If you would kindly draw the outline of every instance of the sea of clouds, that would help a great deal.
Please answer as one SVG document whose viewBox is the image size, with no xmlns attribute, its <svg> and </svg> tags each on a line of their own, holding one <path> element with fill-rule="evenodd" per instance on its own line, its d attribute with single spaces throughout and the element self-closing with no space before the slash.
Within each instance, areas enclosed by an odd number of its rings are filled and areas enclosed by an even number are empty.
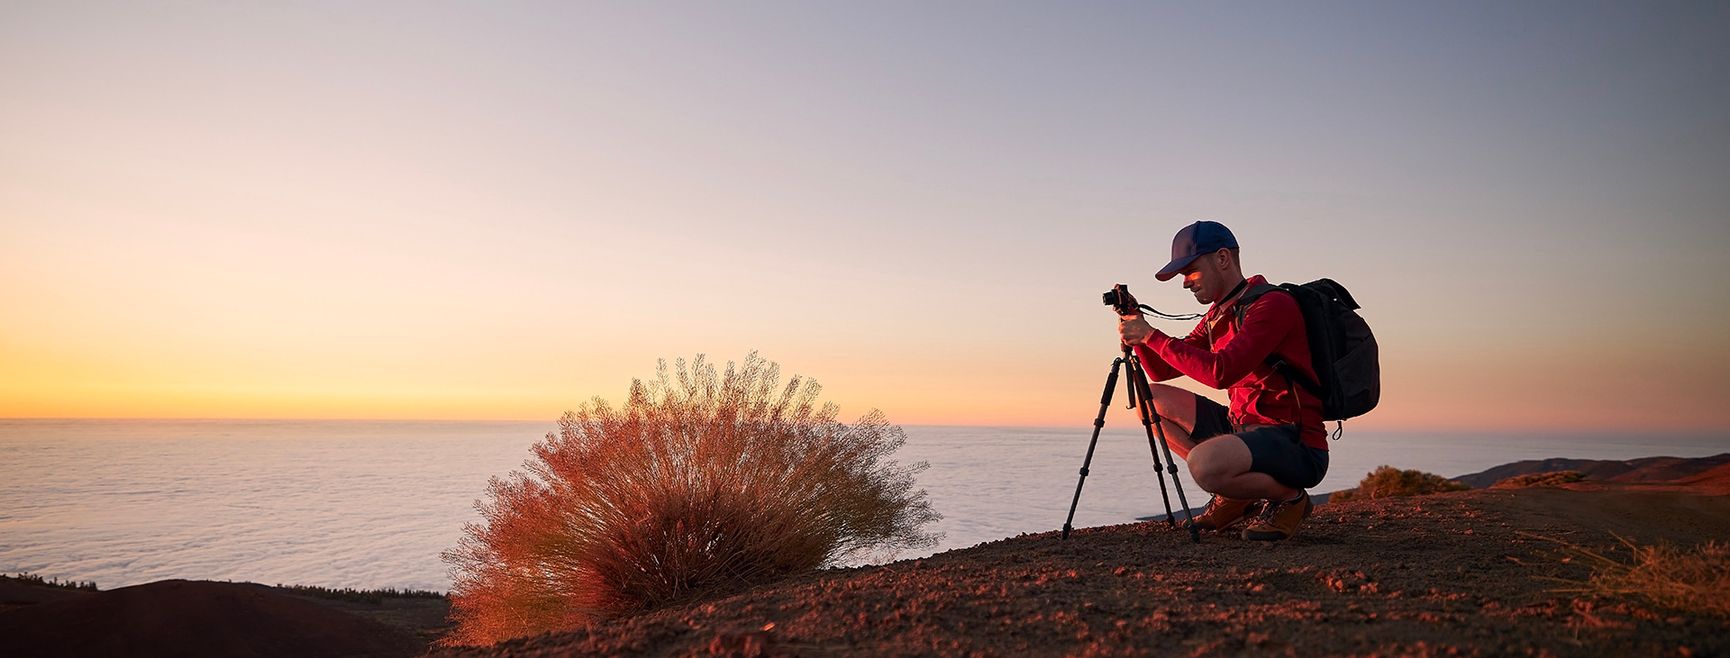
<svg viewBox="0 0 1730 658">
<path fill-rule="evenodd" d="M 0 420 L 0 572 L 94 581 L 106 589 L 170 578 L 225 580 L 363 588 L 449 589 L 451 579 L 438 554 L 456 544 L 464 525 L 481 519 L 473 507 L 491 477 L 520 468 L 530 446 L 556 425 L 524 422 Z M 914 557 L 1025 533 L 1059 529 L 1068 510 L 1092 427 L 1085 424 L 1073 429 L 911 426 L 898 461 L 930 463 L 918 479 L 943 519 L 935 526 L 945 537 L 938 547 L 898 556 Z M 1545 457 L 1628 458 L 1657 455 L 1702 456 L 1730 450 L 1726 437 L 1685 435 L 1404 435 L 1349 432 L 1334 445 L 1332 469 L 1318 492 L 1347 488 L 1381 463 L 1457 476 L 1512 461 Z M 1076 527 L 1121 523 L 1164 511 L 1144 431 L 1126 419 L 1102 433 L 1076 516 Z M 1198 508 L 1207 498 L 1183 473 L 1188 502 Z"/>
</svg>

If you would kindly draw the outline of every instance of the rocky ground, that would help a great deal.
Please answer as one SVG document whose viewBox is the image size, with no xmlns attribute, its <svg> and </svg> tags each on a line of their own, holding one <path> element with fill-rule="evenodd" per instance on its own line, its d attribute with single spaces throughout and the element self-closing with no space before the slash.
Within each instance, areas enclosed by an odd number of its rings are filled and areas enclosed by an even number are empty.
<svg viewBox="0 0 1730 658">
<path fill-rule="evenodd" d="M 1376 656 L 1511 655 L 1546 656 L 1693 656 L 1730 654 L 1730 622 L 1699 612 L 1664 609 L 1640 599 L 1591 597 L 1556 591 L 1591 574 L 1569 544 L 1627 557 L 1618 535 L 1640 544 L 1664 541 L 1690 546 L 1730 538 L 1730 496 L 1703 494 L 1693 485 L 1620 485 L 1597 483 L 1555 488 L 1475 491 L 1379 501 L 1350 501 L 1320 506 L 1297 538 L 1276 545 L 1250 543 L 1226 534 L 1206 534 L 1200 546 L 1159 522 L 1084 529 L 1064 542 L 1054 533 L 1021 536 L 914 561 L 816 574 L 719 600 L 482 649 L 447 651 L 452 656 L 552 656 L 575 655 L 963 656 L 1338 655 Z"/>
</svg>

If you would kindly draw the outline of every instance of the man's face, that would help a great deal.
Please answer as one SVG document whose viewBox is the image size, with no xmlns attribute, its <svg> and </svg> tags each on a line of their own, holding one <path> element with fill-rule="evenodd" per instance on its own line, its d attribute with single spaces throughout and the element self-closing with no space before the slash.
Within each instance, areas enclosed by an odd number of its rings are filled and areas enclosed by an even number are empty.
<svg viewBox="0 0 1730 658">
<path fill-rule="evenodd" d="M 1192 292 L 1199 303 L 1205 305 L 1212 304 L 1228 291 L 1222 289 L 1226 276 L 1220 264 L 1220 257 L 1217 251 L 1197 258 L 1179 272 L 1182 278 L 1184 288 Z"/>
</svg>

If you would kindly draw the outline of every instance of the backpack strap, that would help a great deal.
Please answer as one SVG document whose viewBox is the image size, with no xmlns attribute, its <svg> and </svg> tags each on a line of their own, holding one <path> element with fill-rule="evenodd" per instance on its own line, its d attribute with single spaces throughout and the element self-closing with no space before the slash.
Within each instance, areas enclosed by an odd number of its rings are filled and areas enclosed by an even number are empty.
<svg viewBox="0 0 1730 658">
<path fill-rule="evenodd" d="M 1263 361 L 1278 373 L 1287 378 L 1290 383 L 1302 386 L 1316 396 L 1325 399 L 1325 395 L 1320 384 L 1304 374 L 1275 351 L 1269 354 Z M 1241 330 L 1248 307 L 1265 294 L 1278 291 L 1293 294 L 1277 285 L 1264 283 L 1245 291 L 1234 307 L 1233 330 Z M 1293 394 L 1295 400 L 1296 394 L 1294 389 Z M 1304 321 L 1300 316 L 1300 322 Z"/>
<path fill-rule="evenodd" d="M 1326 397 L 1319 383 L 1314 381 L 1297 369 L 1276 353 L 1269 355 L 1265 362 L 1277 372 L 1286 377 L 1288 381 L 1301 386 L 1324 401 Z"/>
<path fill-rule="evenodd" d="M 1272 284 L 1264 283 L 1251 287 L 1245 291 L 1235 304 L 1233 311 L 1234 315 L 1233 324 L 1234 330 L 1241 330 L 1247 308 L 1263 295 L 1270 292 L 1280 290 L 1279 286 Z"/>
</svg>

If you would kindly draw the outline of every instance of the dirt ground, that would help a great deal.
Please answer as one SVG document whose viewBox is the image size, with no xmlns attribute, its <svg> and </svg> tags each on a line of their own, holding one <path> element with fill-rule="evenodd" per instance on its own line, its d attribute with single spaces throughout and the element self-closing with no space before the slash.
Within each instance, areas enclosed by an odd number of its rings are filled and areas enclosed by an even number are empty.
<svg viewBox="0 0 1730 658">
<path fill-rule="evenodd" d="M 714 601 L 617 620 L 576 631 L 439 654 L 454 656 L 628 655 L 633 656 L 1078 656 L 1227 655 L 1280 656 L 1695 656 L 1730 655 L 1730 619 L 1661 608 L 1641 600 L 1580 597 L 1556 590 L 1591 573 L 1560 541 L 1626 558 L 1617 535 L 1642 544 L 1661 540 L 1687 546 L 1730 538 L 1730 498 L 1714 480 L 1678 485 L 1580 484 L 1562 488 L 1484 490 L 1380 501 L 1352 501 L 1322 505 L 1294 539 L 1271 545 L 1245 542 L 1230 534 L 1205 534 L 1199 546 L 1160 521 L 1080 530 L 1065 542 L 1054 532 L 1016 537 L 922 559 L 864 568 L 825 571 Z"/>
</svg>

